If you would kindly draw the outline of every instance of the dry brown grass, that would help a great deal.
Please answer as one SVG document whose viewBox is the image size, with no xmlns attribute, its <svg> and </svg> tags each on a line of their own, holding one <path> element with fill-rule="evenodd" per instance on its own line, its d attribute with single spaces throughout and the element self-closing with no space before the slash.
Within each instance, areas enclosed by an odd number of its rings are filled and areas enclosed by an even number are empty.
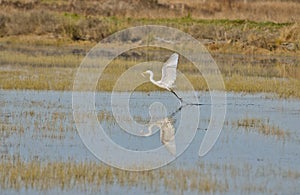
<svg viewBox="0 0 300 195">
<path fill-rule="evenodd" d="M 0 56 L 1 63 L 4 63 L 0 69 L 0 88 L 7 89 L 64 90 L 72 90 L 76 72 L 79 65 L 83 57 L 70 54 L 55 55 L 33 54 L 35 55 L 11 51 L 4 51 Z M 287 62 L 283 63 L 279 62 L 268 65 L 257 63 L 237 63 L 233 64 L 229 61 L 221 64 L 219 67 L 224 79 L 226 90 L 230 91 L 255 93 L 260 92 L 272 93 L 276 94 L 280 97 L 300 97 L 300 67 L 295 64 Z M 126 60 L 123 58 L 118 58 L 111 63 L 105 70 L 99 80 L 97 90 L 104 91 L 111 91 L 115 83 L 122 73 L 140 61 L 136 60 Z M 190 81 L 196 90 L 208 90 L 206 82 L 195 66 L 183 60 L 179 62 L 179 69 Z M 137 88 L 136 90 L 143 91 L 160 90 L 156 87 L 148 83 Z M 129 80 L 123 82 L 124 90 L 131 81 Z M 177 85 L 178 89 L 184 89 L 180 82 Z M 92 69 L 88 71 L 94 72 L 96 70 Z M 132 77 L 136 76 L 134 72 Z"/>
<path fill-rule="evenodd" d="M 233 183 L 241 177 L 266 177 L 280 177 L 291 180 L 296 180 L 300 178 L 300 172 L 289 169 L 279 169 L 269 164 L 255 168 L 248 164 L 242 167 L 238 167 L 232 164 L 207 164 L 203 162 L 193 168 L 186 168 L 166 167 L 153 171 L 131 172 L 125 171 L 94 162 L 76 162 L 72 161 L 43 163 L 37 160 L 29 161 L 22 161 L 16 156 L 13 161 L 1 161 L 0 166 L 0 187 L 4 190 L 9 190 L 32 189 L 44 192 L 53 189 L 58 189 L 63 191 L 76 190 L 80 192 L 91 193 L 99 192 L 114 186 L 138 187 L 153 192 L 157 192 L 163 189 L 167 192 L 184 192 L 186 191 L 196 193 L 223 193 L 237 190 L 237 186 L 228 181 L 233 181 Z M 238 188 L 242 192 L 265 192 L 273 193 L 275 189 L 266 188 L 262 188 L 261 185 L 251 181 L 248 181 L 241 184 Z M 224 174 L 220 178 L 218 172 Z"/>
<path fill-rule="evenodd" d="M 277 94 L 280 97 L 284 98 L 295 97 L 299 98 L 300 96 L 300 81 L 295 79 L 285 79 L 275 78 L 253 77 L 247 77 L 239 75 L 235 75 L 231 77 L 227 77 L 225 80 L 225 85 L 227 90 L 232 91 L 239 92 L 258 93 L 260 92 Z"/>
<path fill-rule="evenodd" d="M 166 0 L 151 1 L 147 0 L 130 1 L 126 0 L 117 1 L 109 0 L 93 1 L 95 0 L 81 1 L 70 1 L 48 0 L 41 1 L 27 0 L 16 0 L 10 1 L 6 0 L 2 0 L 0 5 L 3 10 L 11 12 L 14 10 L 30 11 L 31 10 L 49 10 L 57 12 L 72 12 L 79 15 L 90 16 L 115 16 L 141 18 L 171 18 L 184 17 L 188 15 L 196 18 L 219 19 L 241 19 L 259 21 L 292 22 L 299 21 L 300 15 L 298 11 L 300 7 L 300 3 L 297 1 L 249 1 L 235 0 L 186 1 L 182 0 L 178 0 L 174 1 Z"/>
<path fill-rule="evenodd" d="M 5 70 L 1 69 L 1 75 L 0 83 L 2 89 L 26 89 L 43 90 L 41 89 L 48 90 L 71 90 L 73 85 L 73 76 L 75 72 L 75 69 L 67 68 L 47 68 L 49 69 L 41 68 L 25 67 L 19 68 L 13 67 L 15 68 L 6 68 Z"/>
<path fill-rule="evenodd" d="M 126 186 L 131 187 L 136 186 L 149 189 L 153 191 L 159 190 L 162 186 L 169 191 L 184 191 L 191 190 L 195 192 L 225 192 L 229 187 L 221 180 L 216 178 L 212 172 L 206 171 L 205 175 L 203 171 L 190 170 L 186 169 L 168 168 L 152 171 L 134 172 L 130 172 L 117 169 L 104 165 L 93 162 L 86 162 L 78 163 L 70 161 L 68 162 L 55 162 L 43 163 L 36 161 L 25 162 L 18 159 L 13 162 L 0 162 L 0 183 L 1 189 L 11 189 L 20 190 L 20 188 L 41 190 L 46 191 L 50 189 L 57 188 L 63 190 L 78 189 L 76 190 L 88 189 L 89 192 L 93 192 L 98 191 L 105 187 L 110 187 L 114 185 Z M 196 183 L 194 186 L 190 185 L 190 180 Z"/>
<path fill-rule="evenodd" d="M 250 2 L 246 4 L 236 1 L 232 4 L 231 9 L 216 1 L 197 2 L 197 3 L 178 1 L 178 3 L 170 3 L 140 0 L 132 4 L 126 1 L 121 1 L 116 4 L 109 1 L 102 3 L 74 1 L 75 5 L 71 5 L 73 1 L 37 1 L 27 8 L 21 8 L 25 6 L 27 1 L 18 0 L 18 5 L 4 1 L 1 6 L 6 11 L 0 14 L 0 37 L 28 35 L 45 36 L 51 37 L 55 40 L 66 40 L 79 41 L 85 40 L 96 42 L 119 30 L 138 25 L 153 24 L 157 24 L 175 27 L 188 33 L 200 40 L 208 40 L 210 50 L 216 52 L 234 52 L 258 53 L 291 52 L 299 51 L 299 40 L 300 36 L 299 21 L 300 16 L 298 11 L 300 8 L 300 3 L 276 1 L 277 2 Z"/>
<path fill-rule="evenodd" d="M 283 139 L 290 136 L 290 135 L 289 131 L 281 129 L 277 126 L 271 125 L 269 121 L 269 119 L 265 120 L 256 118 L 247 118 L 243 119 L 235 121 L 232 122 L 232 126 L 238 128 L 243 128 L 248 131 L 258 132 L 259 133 L 267 136 L 272 135 L 270 136 L 275 136 L 280 139 Z"/>
<path fill-rule="evenodd" d="M 201 18 L 218 19 L 224 18 L 229 19 L 241 19 L 257 21 L 263 21 L 286 22 L 290 22 L 299 21 L 300 16 L 298 10 L 300 6 L 299 2 L 281 1 L 248 1 L 246 4 L 242 1 L 237 1 L 231 0 L 232 2 L 230 6 L 222 1 L 213 0 L 211 1 L 206 1 L 204 2 L 198 1 L 186 3 L 188 7 L 189 6 L 198 11 L 192 12 L 193 16 Z M 179 2 L 180 3 L 184 3 L 184 1 Z"/>
</svg>

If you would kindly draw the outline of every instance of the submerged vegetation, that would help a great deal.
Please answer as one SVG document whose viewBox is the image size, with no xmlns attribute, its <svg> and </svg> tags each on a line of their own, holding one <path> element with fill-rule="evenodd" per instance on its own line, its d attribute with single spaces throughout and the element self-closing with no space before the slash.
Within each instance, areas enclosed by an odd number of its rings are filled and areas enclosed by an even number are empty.
<svg viewBox="0 0 300 195">
<path fill-rule="evenodd" d="M 286 130 L 281 129 L 277 126 L 271 125 L 268 118 L 266 121 L 262 119 L 258 118 L 246 118 L 244 119 L 243 119 L 235 121 L 232 122 L 232 127 L 240 128 L 244 128 L 245 130 L 251 132 L 249 131 L 257 132 L 264 135 L 269 136 L 267 135 L 275 136 L 280 139 L 283 139 L 290 136 L 290 133 Z"/>
</svg>

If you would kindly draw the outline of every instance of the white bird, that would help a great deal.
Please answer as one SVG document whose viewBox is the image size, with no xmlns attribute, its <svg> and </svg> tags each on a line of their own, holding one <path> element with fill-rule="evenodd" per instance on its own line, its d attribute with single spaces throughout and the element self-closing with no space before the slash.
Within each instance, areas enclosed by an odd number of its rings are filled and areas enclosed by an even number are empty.
<svg viewBox="0 0 300 195">
<path fill-rule="evenodd" d="M 170 57 L 164 64 L 162 68 L 162 75 L 161 80 L 157 81 L 156 82 L 153 78 L 153 72 L 150 70 L 148 70 L 141 74 L 144 76 L 145 73 L 148 73 L 150 76 L 150 81 L 155 85 L 161 88 L 162 88 L 166 89 L 174 94 L 180 101 L 182 104 L 182 98 L 181 98 L 171 89 L 174 87 L 173 85 L 176 79 L 176 72 L 178 61 L 179 55 L 176 53 L 175 53 L 170 56 Z"/>
</svg>

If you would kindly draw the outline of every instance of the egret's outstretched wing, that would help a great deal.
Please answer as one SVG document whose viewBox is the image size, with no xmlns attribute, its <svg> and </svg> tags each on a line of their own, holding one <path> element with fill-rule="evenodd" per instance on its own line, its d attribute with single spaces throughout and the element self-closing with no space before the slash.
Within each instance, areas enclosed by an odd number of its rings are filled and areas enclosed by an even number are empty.
<svg viewBox="0 0 300 195">
<path fill-rule="evenodd" d="M 173 53 L 170 58 L 166 61 L 162 68 L 162 77 L 160 81 L 159 82 L 167 87 L 172 87 L 176 79 L 176 72 L 178 61 L 178 57 L 179 57 L 177 53 Z"/>
</svg>

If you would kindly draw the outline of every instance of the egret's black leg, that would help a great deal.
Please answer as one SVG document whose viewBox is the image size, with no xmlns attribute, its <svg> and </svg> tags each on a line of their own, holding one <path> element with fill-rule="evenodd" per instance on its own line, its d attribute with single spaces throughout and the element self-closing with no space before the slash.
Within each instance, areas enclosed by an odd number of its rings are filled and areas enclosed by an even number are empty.
<svg viewBox="0 0 300 195">
<path fill-rule="evenodd" d="M 181 104 L 183 102 L 182 98 L 177 95 L 173 90 L 169 90 L 180 100 Z"/>
<path fill-rule="evenodd" d="M 183 103 L 187 105 L 193 105 L 197 106 L 206 105 L 210 105 L 208 104 L 195 103 L 191 103 L 184 101 L 183 100 L 183 99 L 176 94 L 173 90 L 169 90 L 180 100 L 180 103 Z"/>
</svg>

